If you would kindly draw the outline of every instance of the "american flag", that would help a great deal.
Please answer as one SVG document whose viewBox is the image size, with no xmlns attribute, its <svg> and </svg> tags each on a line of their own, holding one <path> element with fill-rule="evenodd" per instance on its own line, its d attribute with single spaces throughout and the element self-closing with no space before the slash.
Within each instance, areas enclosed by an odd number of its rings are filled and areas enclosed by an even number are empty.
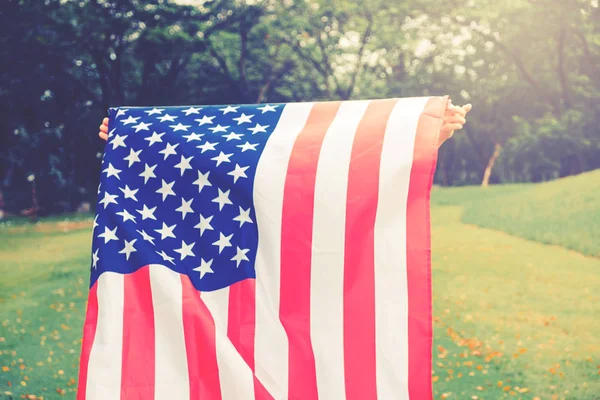
<svg viewBox="0 0 600 400">
<path fill-rule="evenodd" d="M 437 138 L 447 104 L 446 96 L 355 101 L 244 105 L 165 107 L 122 107 L 109 109 L 109 137 L 104 154 L 93 237 L 91 280 L 80 364 L 78 399 L 303 399 L 402 399 L 431 400 L 432 339 L 429 198 L 437 154 Z"/>
</svg>

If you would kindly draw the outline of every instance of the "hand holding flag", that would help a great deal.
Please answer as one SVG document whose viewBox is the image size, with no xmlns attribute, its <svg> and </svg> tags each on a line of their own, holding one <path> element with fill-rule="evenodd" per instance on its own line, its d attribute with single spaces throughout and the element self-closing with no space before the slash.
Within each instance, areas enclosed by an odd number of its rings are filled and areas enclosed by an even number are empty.
<svg viewBox="0 0 600 400">
<path fill-rule="evenodd" d="M 447 109 L 444 115 L 444 120 L 440 132 L 438 144 L 438 148 L 448 139 L 452 137 L 455 130 L 459 130 L 463 128 L 464 124 L 466 124 L 466 115 L 472 108 L 472 104 L 467 104 L 463 106 L 456 106 L 452 104 L 451 100 L 449 100 Z"/>
</svg>

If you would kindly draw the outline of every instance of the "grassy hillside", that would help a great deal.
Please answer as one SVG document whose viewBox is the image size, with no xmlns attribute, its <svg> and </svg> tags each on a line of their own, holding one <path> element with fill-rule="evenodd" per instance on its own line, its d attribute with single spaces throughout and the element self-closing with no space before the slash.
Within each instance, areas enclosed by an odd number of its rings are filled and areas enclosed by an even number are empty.
<svg viewBox="0 0 600 400">
<path fill-rule="evenodd" d="M 529 184 L 507 184 L 505 185 L 494 185 L 484 189 L 478 186 L 450 187 L 434 187 L 431 200 L 432 205 L 470 207 L 484 201 L 492 199 L 501 196 L 505 196 L 513 194 L 517 195 L 535 185 Z"/>
<path fill-rule="evenodd" d="M 600 373 L 597 367 L 600 359 L 600 318 L 600 260 L 555 246 L 550 246 L 460 222 L 461 206 L 434 206 L 432 215 L 434 334 L 434 385 L 435 399 L 478 399 L 493 400 L 510 398 L 528 400 L 539 399 L 597 400 L 600 391 Z"/>
<path fill-rule="evenodd" d="M 448 204 L 465 205 L 462 222 L 502 231 L 541 243 L 559 245 L 589 255 L 600 257 L 600 169 L 576 176 L 534 185 L 507 185 L 495 186 L 485 189 L 477 187 L 441 189 L 434 191 L 433 204 Z"/>
<path fill-rule="evenodd" d="M 46 399 L 69 398 L 74 400 L 86 298 L 88 292 L 91 232 L 91 220 L 86 221 L 46 222 L 33 225 L 20 223 L 0 226 L 0 353 L 0 399 L 42 398 Z M 36 397 L 21 397 L 27 395 Z"/>
<path fill-rule="evenodd" d="M 435 190 L 432 203 L 434 326 L 434 399 L 481 400 L 506 399 L 595 400 L 600 392 L 600 376 L 598 371 L 600 322 L 600 259 L 534 241 L 543 241 L 594 252 L 593 233 L 598 237 L 600 175 L 599 171 L 541 185 L 517 185 L 497 186 L 484 190 L 474 187 Z M 74 220 L 66 221 L 50 220 L 32 225 L 24 222 L 0 225 L 0 400 L 75 398 L 78 362 L 89 275 L 91 220 Z M 506 234 L 504 230 L 533 241 Z M 494 228 L 484 229 L 473 224 Z"/>
</svg>

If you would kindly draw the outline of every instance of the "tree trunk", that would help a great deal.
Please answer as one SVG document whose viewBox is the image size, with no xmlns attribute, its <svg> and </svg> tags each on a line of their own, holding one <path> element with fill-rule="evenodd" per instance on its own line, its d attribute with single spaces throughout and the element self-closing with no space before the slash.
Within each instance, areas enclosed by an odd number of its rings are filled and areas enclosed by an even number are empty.
<svg viewBox="0 0 600 400">
<path fill-rule="evenodd" d="M 261 104 L 263 101 L 274 80 L 275 79 L 272 75 L 262 87 L 255 102 L 255 104 Z"/>
<path fill-rule="evenodd" d="M 496 160 L 500 154 L 501 150 L 501 145 L 498 143 L 496 143 L 494 148 L 494 152 L 493 153 L 488 161 L 486 168 L 484 172 L 483 181 L 482 179 L 481 187 L 486 187 L 489 185 L 489 181 L 494 164 Z"/>
</svg>

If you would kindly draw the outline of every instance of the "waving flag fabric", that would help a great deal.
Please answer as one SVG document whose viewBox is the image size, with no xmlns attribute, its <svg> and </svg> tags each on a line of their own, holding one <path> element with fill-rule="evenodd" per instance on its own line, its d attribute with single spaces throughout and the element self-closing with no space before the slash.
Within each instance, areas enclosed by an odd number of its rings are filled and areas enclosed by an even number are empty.
<svg viewBox="0 0 600 400">
<path fill-rule="evenodd" d="M 91 281 L 81 357 L 78 399 L 257 399 L 361 399 L 431 399 L 431 356 L 432 348 L 429 197 L 437 154 L 437 139 L 448 98 L 434 97 L 335 102 L 210 106 L 111 108 L 109 112 L 109 137 L 104 155 L 93 239 Z"/>
</svg>

